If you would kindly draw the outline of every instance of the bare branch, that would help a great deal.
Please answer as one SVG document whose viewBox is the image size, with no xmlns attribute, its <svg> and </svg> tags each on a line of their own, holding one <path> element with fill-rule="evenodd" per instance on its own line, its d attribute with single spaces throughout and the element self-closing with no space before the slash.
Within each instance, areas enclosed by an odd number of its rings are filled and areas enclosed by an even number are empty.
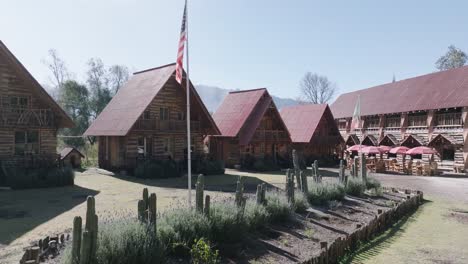
<svg viewBox="0 0 468 264">
<path fill-rule="evenodd" d="M 336 92 L 336 85 L 329 81 L 327 77 L 318 75 L 318 74 L 307 72 L 301 81 L 300 86 L 301 95 L 303 99 L 301 100 L 304 101 L 309 102 L 314 104 L 318 104 L 327 103 L 331 100 Z"/>
</svg>

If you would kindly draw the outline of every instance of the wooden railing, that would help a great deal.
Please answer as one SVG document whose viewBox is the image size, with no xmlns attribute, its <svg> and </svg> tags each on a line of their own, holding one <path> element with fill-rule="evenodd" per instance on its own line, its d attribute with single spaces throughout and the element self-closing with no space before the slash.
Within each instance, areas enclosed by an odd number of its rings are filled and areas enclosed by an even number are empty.
<svg viewBox="0 0 468 264">
<path fill-rule="evenodd" d="M 182 132 L 186 131 L 186 120 L 170 120 L 148 119 L 139 119 L 135 124 L 134 128 L 137 130 L 150 130 L 162 132 Z M 200 121 L 191 121 L 191 131 L 200 131 Z"/>
<path fill-rule="evenodd" d="M 253 140 L 266 141 L 278 141 L 287 140 L 288 138 L 288 136 L 286 132 L 285 131 L 273 130 L 260 130 L 256 131 L 253 137 Z"/>
<path fill-rule="evenodd" d="M 0 126 L 9 127 L 23 126 L 28 127 L 54 127 L 54 112 L 50 109 L 36 109 L 14 108 L 2 108 L 0 111 Z"/>
</svg>

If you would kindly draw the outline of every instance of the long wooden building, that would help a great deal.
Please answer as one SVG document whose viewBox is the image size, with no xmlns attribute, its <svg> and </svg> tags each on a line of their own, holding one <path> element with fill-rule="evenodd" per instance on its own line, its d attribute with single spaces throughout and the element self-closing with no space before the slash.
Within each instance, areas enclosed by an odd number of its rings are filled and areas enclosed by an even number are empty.
<svg viewBox="0 0 468 264">
<path fill-rule="evenodd" d="M 347 146 L 361 143 L 369 145 L 408 146 L 406 147 L 427 146 L 433 147 L 440 153 L 435 156 L 435 160 L 439 162 L 442 168 L 452 168 L 458 171 L 468 168 L 468 65 L 460 68 L 444 71 L 429 74 L 353 92 L 343 94 L 332 104 L 331 108 L 341 133 L 345 139 Z M 354 109 L 358 96 L 360 96 L 361 104 L 362 123 L 359 125 L 364 129 L 352 131 L 351 122 Z"/>
<path fill-rule="evenodd" d="M 20 166 L 24 167 L 39 166 L 43 164 L 49 164 L 58 160 L 57 149 L 57 132 L 59 128 L 73 127 L 74 123 L 56 102 L 51 97 L 0 40 L 0 160 L 1 166 Z"/>
<path fill-rule="evenodd" d="M 344 141 L 340 134 L 328 104 L 306 104 L 286 107 L 281 109 L 280 114 L 291 136 L 292 144 L 292 148 L 297 150 L 305 165 L 309 165 L 315 160 L 319 160 L 326 161 L 342 152 L 344 145 Z"/>
<path fill-rule="evenodd" d="M 283 163 L 287 163 L 289 158 L 288 154 L 291 141 L 289 133 L 271 97 L 265 88 L 247 90 L 230 92 L 213 115 L 215 121 L 221 132 L 220 136 L 210 136 L 209 141 L 209 149 L 211 154 L 225 161 L 226 167 L 232 167 L 236 165 L 246 165 L 254 159 L 269 159 L 279 165 Z"/>
<path fill-rule="evenodd" d="M 99 147 L 99 167 L 107 169 L 134 169 L 139 161 L 150 159 L 162 160 L 169 159 L 180 161 L 187 159 L 186 92 L 186 80 L 184 76 L 181 86 L 175 79 L 175 64 L 167 65 L 134 73 L 130 80 L 121 88 L 84 134 L 88 136 L 97 136 Z M 190 81 L 191 123 L 191 139 L 193 158 L 195 159 L 204 152 L 203 138 L 207 136 L 219 134 L 219 130 Z"/>
</svg>

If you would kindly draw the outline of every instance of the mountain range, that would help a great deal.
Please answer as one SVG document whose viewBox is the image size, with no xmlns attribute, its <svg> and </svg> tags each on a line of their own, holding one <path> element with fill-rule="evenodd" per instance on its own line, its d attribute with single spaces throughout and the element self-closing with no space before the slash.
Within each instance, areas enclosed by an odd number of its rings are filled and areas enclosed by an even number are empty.
<svg viewBox="0 0 468 264">
<path fill-rule="evenodd" d="M 225 89 L 213 86 L 203 85 L 196 85 L 196 89 L 202 100 L 205 105 L 210 113 L 214 113 L 221 104 L 225 97 L 229 92 L 234 90 Z M 286 106 L 297 105 L 299 102 L 296 100 L 288 98 L 282 98 L 272 95 L 275 105 L 280 109 Z"/>
</svg>

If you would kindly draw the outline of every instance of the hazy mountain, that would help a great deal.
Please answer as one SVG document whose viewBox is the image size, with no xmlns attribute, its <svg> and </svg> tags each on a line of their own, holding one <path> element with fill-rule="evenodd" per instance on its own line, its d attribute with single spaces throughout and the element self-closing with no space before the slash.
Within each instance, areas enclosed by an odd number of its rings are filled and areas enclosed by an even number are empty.
<svg viewBox="0 0 468 264">
<path fill-rule="evenodd" d="M 215 112 L 224 99 L 224 98 L 231 90 L 221 88 L 212 86 L 204 85 L 196 85 L 196 89 L 208 110 L 211 113 Z M 287 98 L 282 98 L 272 95 L 274 101 L 276 105 L 279 109 L 286 106 L 295 105 L 299 103 L 296 100 Z"/>
</svg>

